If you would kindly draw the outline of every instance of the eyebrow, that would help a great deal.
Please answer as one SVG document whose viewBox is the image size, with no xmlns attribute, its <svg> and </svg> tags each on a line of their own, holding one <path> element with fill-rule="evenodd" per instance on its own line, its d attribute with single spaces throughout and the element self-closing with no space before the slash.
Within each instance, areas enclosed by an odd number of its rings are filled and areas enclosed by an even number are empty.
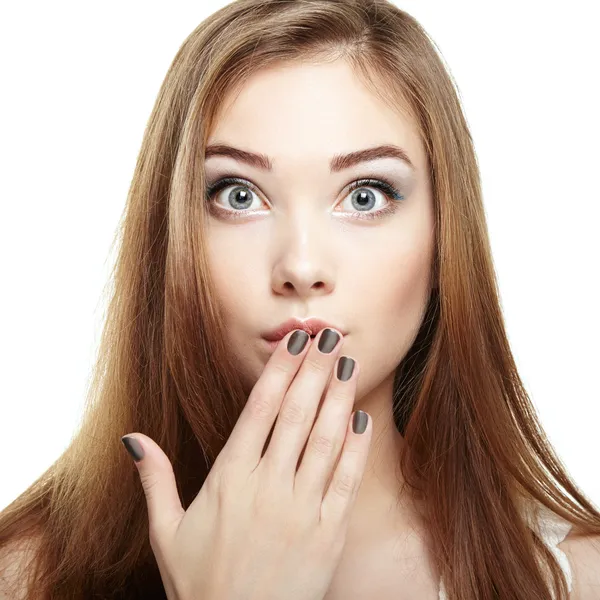
<svg viewBox="0 0 600 600">
<path fill-rule="evenodd" d="M 414 170 L 415 168 L 406 151 L 396 145 L 382 145 L 370 148 L 333 156 L 330 161 L 330 172 L 335 173 L 347 169 L 360 163 L 385 158 L 393 158 L 401 160 Z M 263 154 L 247 151 L 223 144 L 208 145 L 205 151 L 205 160 L 214 156 L 225 156 L 259 169 L 272 171 L 273 160 Z"/>
</svg>

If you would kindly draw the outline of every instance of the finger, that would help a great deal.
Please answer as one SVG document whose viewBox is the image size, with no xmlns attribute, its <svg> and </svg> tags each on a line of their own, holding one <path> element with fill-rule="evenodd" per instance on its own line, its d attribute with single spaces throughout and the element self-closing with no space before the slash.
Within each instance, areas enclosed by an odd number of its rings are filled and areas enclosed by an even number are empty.
<svg viewBox="0 0 600 600">
<path fill-rule="evenodd" d="M 359 364 L 350 357 L 343 356 L 337 361 L 332 379 L 320 412 L 309 438 L 296 475 L 294 489 L 306 497 L 318 498 L 320 504 L 344 443 L 351 413 L 353 408 L 359 372 Z"/>
<path fill-rule="evenodd" d="M 347 521 L 351 508 L 354 504 L 364 473 L 372 435 L 372 420 L 370 416 L 362 411 L 356 411 L 348 421 L 346 437 L 340 458 L 322 502 L 321 509 L 321 522 L 326 523 L 331 526 L 338 527 Z M 352 428 L 352 423 L 360 425 L 365 415 L 367 419 L 366 428 L 363 433 L 355 433 Z"/>
<path fill-rule="evenodd" d="M 256 466 L 260 461 L 266 441 L 275 421 L 286 393 L 311 345 L 310 335 L 300 330 L 295 330 L 284 336 L 269 359 L 259 379 L 252 390 L 246 403 L 230 435 L 217 460 L 218 462 L 222 460 L 236 462 L 241 461 Z"/>
<path fill-rule="evenodd" d="M 126 449 L 134 459 L 140 478 L 146 499 L 149 521 L 149 527 L 151 536 L 158 541 L 163 540 L 174 532 L 185 513 L 178 494 L 175 477 L 170 460 L 158 445 L 150 438 L 140 433 L 125 435 L 121 439 Z"/>
<path fill-rule="evenodd" d="M 286 394 L 273 431 L 272 438 L 263 460 L 274 475 L 280 479 L 293 484 L 300 454 L 306 443 L 314 423 L 317 410 L 328 384 L 335 363 L 343 343 L 343 335 L 334 329 L 326 328 L 319 332 L 295 378 Z"/>
</svg>

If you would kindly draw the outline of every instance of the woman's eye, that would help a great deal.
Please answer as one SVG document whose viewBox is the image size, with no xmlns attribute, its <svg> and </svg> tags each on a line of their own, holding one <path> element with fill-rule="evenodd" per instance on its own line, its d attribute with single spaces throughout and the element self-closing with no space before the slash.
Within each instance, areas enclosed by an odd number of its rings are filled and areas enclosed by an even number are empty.
<svg viewBox="0 0 600 600">
<path fill-rule="evenodd" d="M 379 212 L 375 208 L 384 208 L 389 200 L 387 200 L 385 195 L 377 185 L 370 186 L 362 185 L 352 187 L 344 200 L 338 205 L 346 208 L 349 212 Z"/>
<path fill-rule="evenodd" d="M 215 200 L 219 199 L 222 191 L 232 188 L 228 193 L 223 195 L 229 208 L 225 208 L 221 205 L 216 206 L 223 211 L 236 212 L 247 211 L 255 202 L 258 198 L 258 194 L 253 190 L 253 186 L 243 180 L 231 177 L 226 177 L 209 186 L 206 192 L 206 199 L 212 206 Z"/>
<path fill-rule="evenodd" d="M 347 209 L 335 212 L 347 213 L 351 218 L 370 219 L 381 217 L 395 212 L 404 196 L 389 182 L 375 179 L 362 179 L 352 183 L 343 201 L 337 204 Z M 256 211 L 249 210 L 256 205 L 260 206 L 260 198 L 252 185 L 245 180 L 233 177 L 226 177 L 207 187 L 206 199 L 214 210 L 226 218 L 241 218 Z M 220 193 L 229 190 L 223 197 L 228 208 L 215 202 L 220 199 Z"/>
</svg>

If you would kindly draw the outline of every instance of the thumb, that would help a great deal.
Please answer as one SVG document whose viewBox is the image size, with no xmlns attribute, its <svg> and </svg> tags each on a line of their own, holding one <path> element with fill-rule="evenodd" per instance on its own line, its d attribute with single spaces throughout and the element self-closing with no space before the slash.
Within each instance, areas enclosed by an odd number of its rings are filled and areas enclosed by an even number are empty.
<svg viewBox="0 0 600 600">
<path fill-rule="evenodd" d="M 158 445 L 150 438 L 143 434 L 138 433 L 125 435 L 120 439 L 129 453 L 133 458 L 139 473 L 147 504 L 150 531 L 154 533 L 160 540 L 165 536 L 170 535 L 179 524 L 185 513 L 178 494 L 175 477 L 171 463 L 166 455 Z"/>
</svg>

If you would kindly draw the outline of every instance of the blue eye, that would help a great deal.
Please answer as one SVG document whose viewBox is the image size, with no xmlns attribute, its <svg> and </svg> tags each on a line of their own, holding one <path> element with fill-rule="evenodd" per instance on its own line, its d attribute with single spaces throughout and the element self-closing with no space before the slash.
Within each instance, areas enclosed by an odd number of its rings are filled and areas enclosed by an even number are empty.
<svg viewBox="0 0 600 600">
<path fill-rule="evenodd" d="M 389 182 L 384 180 L 370 179 L 362 179 L 354 182 L 349 186 L 350 200 L 357 203 L 361 208 L 357 211 L 351 214 L 349 218 L 366 219 L 372 219 L 381 218 L 387 215 L 392 214 L 399 208 L 399 202 L 404 200 L 404 196 Z M 388 201 L 384 208 L 371 212 L 366 212 L 367 208 L 365 206 L 374 197 L 373 193 L 369 191 L 369 188 L 374 188 L 383 193 L 388 199 L 391 198 L 393 202 Z M 361 190 L 360 193 L 353 193 L 357 190 Z"/>
<path fill-rule="evenodd" d="M 389 215 L 396 211 L 404 197 L 394 185 L 384 179 L 361 179 L 351 183 L 348 189 L 349 195 L 344 199 L 349 198 L 351 202 L 357 203 L 360 209 L 349 214 L 350 218 L 371 220 Z M 248 211 L 253 201 L 253 196 L 257 195 L 256 189 L 249 181 L 233 176 L 226 176 L 206 188 L 205 198 L 212 211 L 227 219 L 236 219 L 243 218 L 255 211 Z M 383 193 L 388 202 L 383 209 L 367 212 L 368 206 L 376 196 L 368 188 L 373 188 Z M 232 206 L 236 206 L 242 210 L 234 210 L 226 209 L 214 202 L 214 197 L 221 191 L 229 187 L 234 188 L 227 197 L 227 202 Z M 355 194 L 354 191 L 361 189 L 360 193 Z"/>
</svg>

